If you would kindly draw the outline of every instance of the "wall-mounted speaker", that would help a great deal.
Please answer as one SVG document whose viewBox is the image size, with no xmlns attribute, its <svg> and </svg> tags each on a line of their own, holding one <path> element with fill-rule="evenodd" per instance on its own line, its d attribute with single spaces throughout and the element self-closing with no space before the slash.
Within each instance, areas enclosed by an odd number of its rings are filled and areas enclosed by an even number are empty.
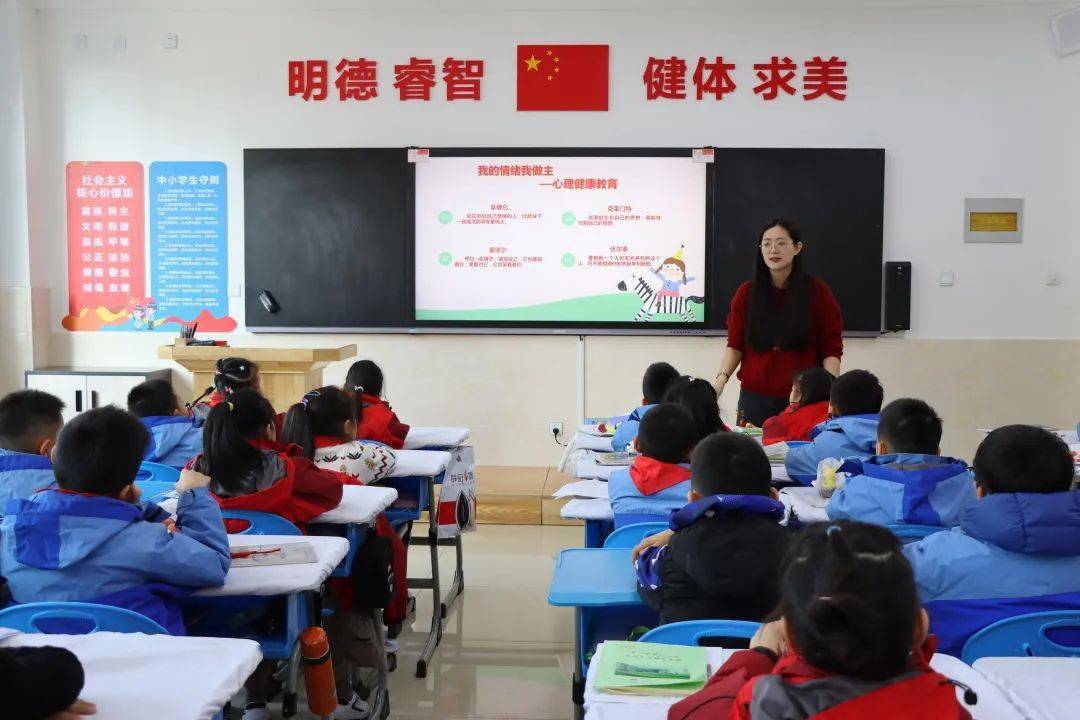
<svg viewBox="0 0 1080 720">
<path fill-rule="evenodd" d="M 884 264 L 884 277 L 883 330 L 887 332 L 894 332 L 910 329 L 911 290 L 911 278 L 912 266 L 910 262 L 902 261 L 891 261 Z"/>
<path fill-rule="evenodd" d="M 1055 51 L 1060 58 L 1080 51 L 1080 6 L 1058 14 L 1052 17 L 1050 22 L 1052 35 Z"/>
</svg>

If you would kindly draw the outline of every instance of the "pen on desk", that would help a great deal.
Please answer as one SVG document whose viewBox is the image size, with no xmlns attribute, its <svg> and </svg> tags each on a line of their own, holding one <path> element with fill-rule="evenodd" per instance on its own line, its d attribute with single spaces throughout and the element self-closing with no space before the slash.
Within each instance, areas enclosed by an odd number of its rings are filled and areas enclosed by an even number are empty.
<svg viewBox="0 0 1080 720">
<path fill-rule="evenodd" d="M 275 552 L 279 552 L 283 549 L 280 547 L 274 547 L 274 548 L 250 550 L 248 551 L 231 551 L 231 559 L 242 559 L 261 554 L 270 554 Z"/>
</svg>

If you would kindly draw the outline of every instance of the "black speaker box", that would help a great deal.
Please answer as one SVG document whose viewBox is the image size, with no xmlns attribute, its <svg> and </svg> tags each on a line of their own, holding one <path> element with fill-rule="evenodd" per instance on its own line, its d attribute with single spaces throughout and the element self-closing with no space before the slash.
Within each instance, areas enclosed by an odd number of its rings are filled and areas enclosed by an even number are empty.
<svg viewBox="0 0 1080 720">
<path fill-rule="evenodd" d="M 910 262 L 902 261 L 891 261 L 884 264 L 884 306 L 883 330 L 887 332 L 910 330 L 911 288 L 911 278 L 912 266 Z"/>
</svg>

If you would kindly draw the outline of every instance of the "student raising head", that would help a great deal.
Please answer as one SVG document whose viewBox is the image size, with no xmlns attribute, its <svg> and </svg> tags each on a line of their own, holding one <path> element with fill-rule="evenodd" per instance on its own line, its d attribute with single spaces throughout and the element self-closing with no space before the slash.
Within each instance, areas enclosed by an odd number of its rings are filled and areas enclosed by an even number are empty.
<svg viewBox="0 0 1080 720">
<path fill-rule="evenodd" d="M 672 381 L 679 377 L 677 370 L 667 362 L 656 362 L 651 364 L 646 368 L 642 381 L 642 397 L 640 406 L 631 411 L 627 419 L 618 425 L 612 439 L 612 450 L 617 451 L 624 451 L 633 441 L 637 434 L 642 419 L 648 412 L 663 400 L 664 395 Z"/>
<path fill-rule="evenodd" d="M 689 411 L 694 420 L 696 431 L 696 442 L 718 431 L 727 431 L 728 429 L 721 419 L 716 391 L 707 380 L 687 376 L 682 376 L 672 381 L 665 394 L 663 402 L 680 404 Z"/>
<path fill-rule="evenodd" d="M 810 441 L 813 428 L 828 419 L 831 389 L 835 379 L 833 375 L 822 367 L 809 367 L 801 370 L 794 374 L 789 406 L 781 413 L 766 420 L 762 426 L 762 441 L 765 445 L 790 441 Z"/>
<path fill-rule="evenodd" d="M 164 380 L 150 380 L 135 386 L 129 393 L 127 399 L 128 411 L 140 418 L 150 433 L 151 440 L 147 447 L 144 460 L 181 469 L 200 452 L 202 445 L 202 421 L 189 416 L 182 408 L 180 401 L 171 384 Z"/>
<path fill-rule="evenodd" d="M 968 503 L 961 512 L 958 530 L 933 534 L 904 548 L 914 567 L 921 599 L 925 602 L 943 652 L 959 656 L 966 641 L 975 632 L 999 620 L 1026 613 L 1080 609 L 1080 490 L 1073 489 L 1074 465 L 1068 446 L 1056 435 L 1038 427 L 1012 424 L 992 431 L 979 446 L 973 461 L 978 500 Z"/>
<path fill-rule="evenodd" d="M 975 489 L 965 461 L 939 455 L 943 421 L 932 408 L 922 400 L 905 398 L 893 401 L 882 410 L 878 426 L 876 454 L 866 460 L 850 459 L 840 469 L 848 474 L 844 486 L 834 492 L 826 509 L 830 519 L 851 519 L 880 524 L 915 524 L 950 527 L 958 525 L 963 508 L 975 499 Z"/>
<path fill-rule="evenodd" d="M 686 408 L 674 403 L 663 403 L 655 406 L 643 419 L 634 444 L 640 452 L 629 468 L 621 468 L 611 473 L 608 483 L 609 496 L 617 527 L 638 522 L 664 520 L 671 510 L 683 506 L 689 487 L 690 470 L 687 464 L 691 452 L 697 442 L 697 430 L 692 416 Z"/>
<path fill-rule="evenodd" d="M 751 641 L 751 649 L 735 652 L 702 690 L 674 705 L 667 716 L 672 720 L 705 720 L 719 717 L 752 720 L 774 718 L 857 717 L 899 717 L 895 709 L 902 706 L 904 718 L 971 718 L 957 700 L 955 686 L 928 666 L 934 643 L 927 640 L 927 618 L 918 601 L 912 569 L 902 554 L 899 540 L 885 528 L 856 522 L 811 525 L 794 541 L 780 581 L 782 619 L 762 626 Z"/>
<path fill-rule="evenodd" d="M 202 419 L 206 417 L 211 409 L 223 401 L 232 394 L 244 389 L 251 389 L 261 393 L 261 379 L 258 367 L 255 363 L 244 358 L 230 357 L 220 359 L 216 362 L 213 385 L 205 390 L 202 395 L 192 403 L 191 412 L 194 417 Z"/>
<path fill-rule="evenodd" d="M 140 503 L 140 493 L 134 483 L 149 435 L 138 419 L 123 410 L 111 406 L 87 411 L 68 423 L 59 434 L 53 456 L 58 489 L 41 491 L 28 499 L 13 501 L 14 511 L 6 515 L 0 528 L 0 572 L 7 580 L 16 602 L 55 601 L 95 602 L 132 609 L 157 622 L 172 634 L 185 633 L 172 586 L 193 588 L 222 585 L 230 563 L 230 552 L 219 509 L 204 487 L 210 479 L 192 471 L 183 472 L 176 487 L 179 494 L 174 533 L 164 522 L 169 515 L 152 503 Z"/>
<path fill-rule="evenodd" d="M 815 428 L 811 433 L 811 443 L 790 448 L 785 461 L 787 471 L 792 480 L 808 485 L 815 479 L 819 462 L 826 458 L 844 459 L 849 457 L 868 458 L 876 453 L 878 416 L 883 402 L 883 389 L 876 376 L 865 370 L 851 370 L 840 375 L 833 384 L 830 393 L 830 419 Z"/>
<path fill-rule="evenodd" d="M 784 516 L 784 508 L 771 485 L 771 466 L 765 453 L 756 440 L 738 433 L 716 433 L 699 442 L 692 455 L 689 504 L 671 514 L 671 530 L 643 541 L 634 551 L 640 592 L 647 605 L 659 611 L 662 623 L 702 619 L 735 619 L 760 620 L 774 609 L 779 598 L 778 575 L 788 543 L 788 530 L 778 523 Z"/>
<path fill-rule="evenodd" d="M 282 439 L 301 448 L 303 455 L 320 467 L 349 475 L 365 485 L 375 482 L 388 475 L 396 465 L 396 457 L 393 450 L 376 442 L 357 440 L 356 398 L 336 386 L 327 386 L 306 393 L 300 402 L 292 405 L 286 415 Z"/>
<path fill-rule="evenodd" d="M 0 400 L 0 516 L 8 500 L 29 498 L 37 491 L 55 486 L 55 478 L 49 457 L 63 423 L 62 412 L 65 404 L 59 399 L 39 390 L 23 390 L 9 394 Z"/>
<path fill-rule="evenodd" d="M 409 430 L 409 425 L 401 423 L 389 404 L 382 399 L 384 380 L 381 368 L 371 360 L 362 360 L 353 363 L 347 374 L 345 385 L 345 391 L 358 395 L 360 399 L 357 415 L 357 438 L 381 442 L 395 449 L 402 449 Z"/>
</svg>

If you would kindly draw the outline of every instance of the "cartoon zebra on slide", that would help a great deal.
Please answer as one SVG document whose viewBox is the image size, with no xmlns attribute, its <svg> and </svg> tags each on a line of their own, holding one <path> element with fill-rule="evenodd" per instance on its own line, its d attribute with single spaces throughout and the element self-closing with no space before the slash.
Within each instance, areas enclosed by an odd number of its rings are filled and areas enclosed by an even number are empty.
<svg viewBox="0 0 1080 720">
<path fill-rule="evenodd" d="M 696 318 L 690 306 L 691 302 L 704 303 L 704 298 L 699 296 L 659 296 L 658 292 L 661 286 L 661 281 L 650 272 L 640 275 L 634 272 L 628 280 L 620 281 L 617 286 L 619 290 L 632 292 L 638 295 L 642 301 L 642 306 L 634 318 L 634 322 L 650 322 L 656 313 L 680 315 L 685 322 L 694 322 Z"/>
</svg>

